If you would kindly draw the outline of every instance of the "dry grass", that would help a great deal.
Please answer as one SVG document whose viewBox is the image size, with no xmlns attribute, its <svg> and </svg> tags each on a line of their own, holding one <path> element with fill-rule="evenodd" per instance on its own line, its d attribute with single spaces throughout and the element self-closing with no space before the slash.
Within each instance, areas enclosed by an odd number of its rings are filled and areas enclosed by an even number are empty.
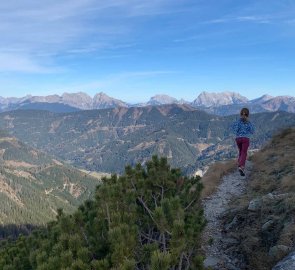
<svg viewBox="0 0 295 270">
<path fill-rule="evenodd" d="M 294 176 L 295 172 L 295 128 L 290 128 L 275 136 L 272 141 L 263 148 L 260 152 L 256 153 L 253 157 L 253 161 L 254 165 L 253 170 L 253 176 L 252 187 L 255 191 L 264 193 L 267 192 L 271 192 L 275 190 L 282 192 L 294 192 L 295 190 Z"/>
<path fill-rule="evenodd" d="M 111 175 L 112 174 L 100 172 L 90 171 L 82 169 L 80 169 L 80 171 L 97 179 L 100 180 L 104 177 L 110 177 Z"/>
<path fill-rule="evenodd" d="M 201 197 L 203 199 L 209 196 L 215 192 L 217 188 L 221 181 L 222 177 L 230 173 L 236 169 L 236 161 L 234 160 L 229 160 L 231 161 L 221 162 L 217 162 L 211 165 L 210 167 L 202 178 L 202 182 L 204 186 L 204 188 L 202 192 Z"/>
<path fill-rule="evenodd" d="M 288 223 L 290 224 L 286 224 L 286 225 L 282 231 L 280 237 L 278 241 L 278 244 L 287 246 L 291 247 L 295 241 L 295 227 L 293 223 Z"/>
</svg>

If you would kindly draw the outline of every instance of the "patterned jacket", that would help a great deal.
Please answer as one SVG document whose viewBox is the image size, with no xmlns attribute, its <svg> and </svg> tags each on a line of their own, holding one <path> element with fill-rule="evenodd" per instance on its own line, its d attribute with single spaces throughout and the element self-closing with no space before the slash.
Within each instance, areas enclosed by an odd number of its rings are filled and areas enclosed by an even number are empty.
<svg viewBox="0 0 295 270">
<path fill-rule="evenodd" d="M 242 119 L 238 119 L 240 120 L 234 122 L 231 127 L 233 132 L 236 136 L 237 137 L 245 137 L 249 138 L 255 132 L 255 128 L 253 124 L 249 121 L 243 121 Z"/>
</svg>

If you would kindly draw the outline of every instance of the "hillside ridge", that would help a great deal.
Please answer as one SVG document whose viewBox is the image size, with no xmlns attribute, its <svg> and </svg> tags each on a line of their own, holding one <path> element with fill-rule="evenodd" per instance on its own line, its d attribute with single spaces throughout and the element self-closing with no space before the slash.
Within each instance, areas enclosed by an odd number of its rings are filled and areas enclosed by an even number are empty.
<svg viewBox="0 0 295 270">
<path fill-rule="evenodd" d="M 66 213 L 74 211 L 79 204 L 93 195 L 99 180 L 73 167 L 21 142 L 16 138 L 9 135 L 5 132 L 0 130 L 0 221 L 1 225 L 14 224 L 18 225 L 23 224 L 42 225 L 56 217 L 58 207 L 63 207 Z"/>
<path fill-rule="evenodd" d="M 295 170 L 294 166 L 295 162 L 295 127 L 291 127 L 278 133 L 260 150 L 252 155 L 246 166 L 247 172 L 244 179 L 236 172 L 226 174 L 217 185 L 216 192 L 203 200 L 204 210 L 208 223 L 203 236 L 203 249 L 206 256 L 205 264 L 215 270 L 226 269 L 226 270 L 237 269 L 244 270 L 248 269 L 263 270 L 291 270 L 295 268 L 294 250 L 295 238 L 294 240 L 295 227 L 293 218 L 295 211 L 295 187 L 294 178 Z"/>
</svg>

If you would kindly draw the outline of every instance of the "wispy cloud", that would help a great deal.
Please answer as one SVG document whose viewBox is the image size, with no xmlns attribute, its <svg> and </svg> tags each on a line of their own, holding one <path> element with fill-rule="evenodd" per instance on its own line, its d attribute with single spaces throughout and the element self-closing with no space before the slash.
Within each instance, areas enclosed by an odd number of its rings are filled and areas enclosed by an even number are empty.
<svg viewBox="0 0 295 270">
<path fill-rule="evenodd" d="M 250 15 L 248 16 L 244 16 L 228 17 L 216 19 L 208 20 L 209 21 L 204 21 L 203 24 L 221 24 L 237 22 L 241 22 L 260 23 L 264 23 L 262 24 L 270 23 L 272 22 L 272 18 L 267 16 L 256 16 Z"/>
<path fill-rule="evenodd" d="M 272 18 L 267 16 L 261 16 L 263 17 L 257 16 L 239 16 L 241 17 L 237 17 L 232 20 L 240 22 L 247 22 L 260 23 L 267 24 L 265 23 L 270 23 L 272 22 Z"/>
<path fill-rule="evenodd" d="M 103 78 L 97 80 L 93 80 L 86 83 L 80 83 L 70 84 L 62 87 L 58 86 L 56 87 L 60 93 L 71 90 L 72 91 L 88 91 L 92 92 L 98 89 L 103 89 L 116 88 L 131 81 L 141 80 L 142 79 L 155 78 L 159 78 L 163 76 L 167 76 L 180 73 L 180 71 L 166 70 L 148 70 L 146 71 L 132 71 L 116 73 L 107 75 Z"/>
<path fill-rule="evenodd" d="M 0 72 L 14 72 L 35 73 L 53 73 L 65 71 L 62 69 L 57 67 L 53 67 L 47 66 L 43 64 L 39 64 L 35 59 L 30 57 L 27 55 L 0 53 Z"/>
<path fill-rule="evenodd" d="M 2 69 L 8 68 L 7 71 L 22 70 L 29 72 L 37 72 L 48 69 L 42 66 L 43 59 L 46 61 L 54 55 L 61 54 L 87 54 L 107 48 L 115 49 L 126 45 L 124 38 L 130 34 L 134 25 L 130 17 L 149 16 L 171 11 L 167 7 L 169 2 L 166 0 L 150 1 L 146 0 L 139 1 L 133 0 L 110 0 L 106 1 L 86 0 L 67 0 L 63 1 L 53 0 L 45 0 L 41 1 L 27 0 L 22 1 L 13 0 L 0 2 L 0 47 L 3 54 L 14 62 L 6 65 L 2 64 Z M 20 64 L 20 68 L 16 67 Z"/>
</svg>

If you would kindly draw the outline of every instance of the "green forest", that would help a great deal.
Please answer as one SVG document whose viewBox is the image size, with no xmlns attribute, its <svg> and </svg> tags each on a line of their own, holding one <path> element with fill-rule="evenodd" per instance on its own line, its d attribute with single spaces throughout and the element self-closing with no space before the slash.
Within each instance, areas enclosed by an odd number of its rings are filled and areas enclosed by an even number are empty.
<svg viewBox="0 0 295 270">
<path fill-rule="evenodd" d="M 88 199 L 93 197 L 96 185 L 100 183 L 99 179 L 93 177 L 86 172 L 83 172 L 46 154 L 23 143 L 5 132 L 0 130 L 0 203 L 1 207 L 0 216 L 0 226 L 6 226 L 5 229 L 0 227 L 0 239 L 9 235 L 14 237 L 17 233 L 17 227 L 22 232 L 30 231 L 32 226 L 42 226 L 56 217 L 56 208 L 63 208 L 64 213 L 73 213 L 81 203 Z"/>
<path fill-rule="evenodd" d="M 153 156 L 152 160 L 148 161 L 145 166 L 138 164 L 133 167 L 127 166 L 124 173 L 119 176 L 115 175 L 103 178 L 102 183 L 96 187 L 94 199 L 85 201 L 73 214 L 65 214 L 62 209 L 58 209 L 56 220 L 48 223 L 44 228 L 35 229 L 29 236 L 21 236 L 15 240 L 6 239 L 0 242 L 0 269 L 7 270 L 23 270 L 27 269 L 50 270 L 65 269 L 63 270 L 88 269 L 143 269 L 203 269 L 203 260 L 200 250 L 200 235 L 206 223 L 200 201 L 200 194 L 202 187 L 199 177 L 185 177 L 179 169 L 171 168 L 166 159 Z"/>
</svg>

